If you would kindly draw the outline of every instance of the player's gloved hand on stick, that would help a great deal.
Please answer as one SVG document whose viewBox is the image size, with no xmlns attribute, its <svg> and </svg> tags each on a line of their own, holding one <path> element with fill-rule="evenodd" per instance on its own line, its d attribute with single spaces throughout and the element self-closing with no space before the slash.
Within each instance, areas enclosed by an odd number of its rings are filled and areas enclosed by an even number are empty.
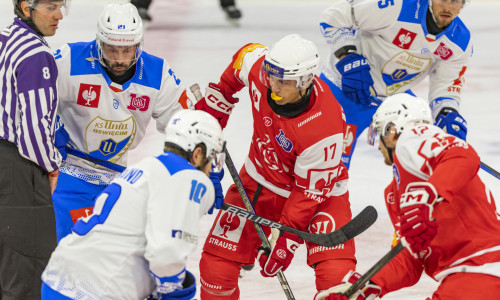
<svg viewBox="0 0 500 300">
<path fill-rule="evenodd" d="M 145 300 L 190 300 L 195 296 L 196 292 L 196 282 L 195 278 L 193 274 L 186 270 L 184 281 L 182 283 L 182 288 L 177 289 L 168 292 L 159 286 L 157 286 L 156 290 Z"/>
<path fill-rule="evenodd" d="M 405 192 L 401 197 L 400 211 L 401 233 L 410 247 L 411 252 L 417 253 L 427 248 L 437 233 L 437 224 L 433 218 L 433 210 L 435 204 L 442 200 L 438 195 L 436 190 L 432 184 L 427 182 L 415 182 L 408 185 Z"/>
<path fill-rule="evenodd" d="M 265 251 L 263 247 L 259 247 L 259 252 L 257 258 L 262 269 L 261 272 L 262 276 L 267 277 L 274 277 L 280 270 L 285 271 L 290 264 L 294 256 L 295 250 L 304 242 L 297 235 L 292 233 L 281 231 L 275 228 L 272 228 L 272 237 L 270 241 L 272 249 L 270 253 Z"/>
<path fill-rule="evenodd" d="M 55 135 L 55 139 L 54 144 L 58 149 L 63 159 L 63 161 L 67 159 L 67 153 L 65 148 L 70 139 L 68 132 L 64 129 L 64 124 L 60 118 L 58 114 L 56 117 Z"/>
<path fill-rule="evenodd" d="M 206 89 L 205 96 L 201 99 L 195 104 L 195 110 L 202 110 L 209 113 L 216 118 L 219 122 L 222 128 L 226 127 L 229 116 L 234 106 L 239 100 L 235 98 L 228 94 L 224 94 L 217 84 L 213 83 L 209 83 L 209 85 Z"/>
<path fill-rule="evenodd" d="M 223 190 L 221 184 L 221 180 L 223 179 L 224 173 L 224 169 L 220 169 L 222 170 L 219 172 L 210 172 L 210 176 L 209 177 L 213 184 L 215 189 L 215 198 L 214 205 L 208 210 L 208 214 L 212 214 L 214 209 L 214 208 L 219 209 L 224 205 L 224 199 Z"/>
<path fill-rule="evenodd" d="M 314 300 L 371 300 L 375 299 L 381 295 L 382 291 L 380 287 L 370 281 L 348 298 L 347 296 L 343 295 L 356 281 L 362 277 L 362 275 L 358 273 L 351 270 L 345 275 L 341 284 L 332 287 L 327 290 L 319 292 L 315 297 Z"/>
<path fill-rule="evenodd" d="M 438 115 L 436 119 L 436 126 L 437 126 L 443 129 L 448 133 L 461 139 L 466 140 L 467 128 L 467 123 L 463 117 L 453 108 L 443 108 Z"/>
<path fill-rule="evenodd" d="M 336 63 L 336 67 L 342 77 L 342 90 L 345 96 L 354 102 L 367 107 L 376 103 L 376 93 L 373 87 L 374 82 L 370 74 L 370 67 L 365 57 L 356 53 L 348 54 Z"/>
</svg>

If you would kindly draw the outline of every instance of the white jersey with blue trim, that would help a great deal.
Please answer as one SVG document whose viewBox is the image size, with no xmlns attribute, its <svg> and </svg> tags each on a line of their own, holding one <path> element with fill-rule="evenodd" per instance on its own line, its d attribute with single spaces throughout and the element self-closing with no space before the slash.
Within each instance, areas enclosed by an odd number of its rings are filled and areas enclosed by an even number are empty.
<svg viewBox="0 0 500 300">
<path fill-rule="evenodd" d="M 77 221 L 71 234 L 62 239 L 53 253 L 42 277 L 43 281 L 54 290 L 73 299 L 127 299 L 136 300 L 145 298 L 154 290 L 155 282 L 150 272 L 161 278 L 175 276 L 185 270 L 187 256 L 196 250 L 199 233 L 199 220 L 213 204 L 215 195 L 213 184 L 204 173 L 195 168 L 180 156 L 168 152 L 155 158 L 147 158 L 132 166 L 115 178 L 97 199 L 93 214 Z"/>
<path fill-rule="evenodd" d="M 429 34 L 426 23 L 426 17 L 429 7 L 429 0 L 404 0 L 400 1 L 388 0 L 338 0 L 322 13 L 321 26 L 322 33 L 332 50 L 327 63 L 323 69 L 323 74 L 337 86 L 341 87 L 341 77 L 335 67 L 338 60 L 332 53 L 346 45 L 355 45 L 358 52 L 368 59 L 376 93 L 382 98 L 397 93 L 404 92 L 414 87 L 428 75 L 429 79 L 429 100 L 436 115 L 442 106 L 453 107 L 458 110 L 468 61 L 472 53 L 472 45 L 469 30 L 457 16 L 448 27 L 436 36 Z"/>
<path fill-rule="evenodd" d="M 96 41 L 65 44 L 54 53 L 59 71 L 58 87 L 60 100 L 58 110 L 60 116 L 75 148 L 99 159 L 127 166 L 127 151 L 135 148 L 143 138 L 148 124 L 152 118 L 156 120 L 156 128 L 162 133 L 172 115 L 179 110 L 190 106 L 185 87 L 175 75 L 166 61 L 143 51 L 137 63 L 134 77 L 122 85 L 112 82 L 98 58 Z M 75 157 L 69 155 L 66 164 L 61 170 L 68 174 L 94 184 L 105 185 L 113 179 L 116 173 Z"/>
</svg>

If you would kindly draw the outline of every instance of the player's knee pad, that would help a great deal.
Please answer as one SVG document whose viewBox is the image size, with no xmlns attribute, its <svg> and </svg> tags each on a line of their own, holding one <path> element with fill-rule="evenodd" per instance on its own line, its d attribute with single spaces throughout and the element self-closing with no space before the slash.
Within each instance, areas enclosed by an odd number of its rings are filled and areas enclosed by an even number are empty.
<svg viewBox="0 0 500 300">
<path fill-rule="evenodd" d="M 216 256 L 206 252 L 203 252 L 200 262 L 200 280 L 201 284 L 200 293 L 201 299 L 206 300 L 215 300 L 220 299 L 231 300 L 235 300 L 239 299 L 238 278 L 241 267 L 239 263 Z"/>
<path fill-rule="evenodd" d="M 316 280 L 316 287 L 318 291 L 326 290 L 327 289 L 342 282 L 343 278 L 349 270 L 355 270 L 356 266 L 356 261 L 353 259 L 329 259 L 317 263 L 314 267 L 315 274 Z"/>
</svg>

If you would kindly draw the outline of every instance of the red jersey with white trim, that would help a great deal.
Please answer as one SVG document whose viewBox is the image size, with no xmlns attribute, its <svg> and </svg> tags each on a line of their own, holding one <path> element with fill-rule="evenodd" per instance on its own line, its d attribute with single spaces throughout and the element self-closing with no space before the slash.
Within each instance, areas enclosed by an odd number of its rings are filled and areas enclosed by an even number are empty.
<svg viewBox="0 0 500 300">
<path fill-rule="evenodd" d="M 234 55 L 231 63 L 221 77 L 219 85 L 225 94 L 234 94 L 245 86 L 249 87 L 250 98 L 252 102 L 253 125 L 254 129 L 250 150 L 245 166 L 249 175 L 262 185 L 284 197 L 288 197 L 280 221 L 284 224 L 301 230 L 305 230 L 316 209 L 317 205 L 330 197 L 344 194 L 347 190 L 347 170 L 341 162 L 344 135 L 346 128 L 345 118 L 341 107 L 325 83 L 316 76 L 308 107 L 305 111 L 292 118 L 277 115 L 268 104 L 268 89 L 259 79 L 261 66 L 268 48 L 260 44 L 247 44 Z"/>
<path fill-rule="evenodd" d="M 394 179 L 385 191 L 386 204 L 396 232 L 394 244 L 398 242 L 400 237 L 399 208 L 400 198 L 409 183 L 426 181 L 432 183 L 443 200 L 434 206 L 433 216 L 438 224 L 437 234 L 428 248 L 418 254 L 418 261 L 406 249 L 394 259 L 373 278 L 374 282 L 383 288 L 383 294 L 417 283 L 423 271 L 439 282 L 451 273 L 464 272 L 482 273 L 500 277 L 500 216 L 496 211 L 495 202 L 491 193 L 478 176 L 480 160 L 474 149 L 464 141 L 451 135 L 445 133 L 438 127 L 431 125 L 417 125 L 404 131 L 399 138 L 395 149 L 393 169 Z"/>
</svg>

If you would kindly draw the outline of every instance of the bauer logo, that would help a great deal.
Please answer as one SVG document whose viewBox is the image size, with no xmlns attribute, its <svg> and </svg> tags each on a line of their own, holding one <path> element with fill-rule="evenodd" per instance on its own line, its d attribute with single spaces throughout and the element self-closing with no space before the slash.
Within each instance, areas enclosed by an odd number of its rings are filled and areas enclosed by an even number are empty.
<svg viewBox="0 0 500 300">
<path fill-rule="evenodd" d="M 416 33 L 412 32 L 409 31 L 403 28 L 402 27 L 392 42 L 395 45 L 403 49 L 409 49 L 416 36 Z"/>
<path fill-rule="evenodd" d="M 132 93 L 131 95 L 130 93 L 131 101 L 129 106 L 127 106 L 127 109 L 132 110 L 147 111 L 148 107 L 149 109 L 150 98 L 147 96 L 137 96 L 137 95 Z"/>
<path fill-rule="evenodd" d="M 101 86 L 99 85 L 82 84 L 84 83 L 80 84 L 80 88 L 78 93 L 77 104 L 83 106 L 88 107 L 97 108 L 99 103 Z"/>
<path fill-rule="evenodd" d="M 286 138 L 284 133 L 281 128 L 278 136 L 275 137 L 278 143 L 286 152 L 290 152 L 293 148 L 293 143 L 287 138 Z"/>
</svg>

